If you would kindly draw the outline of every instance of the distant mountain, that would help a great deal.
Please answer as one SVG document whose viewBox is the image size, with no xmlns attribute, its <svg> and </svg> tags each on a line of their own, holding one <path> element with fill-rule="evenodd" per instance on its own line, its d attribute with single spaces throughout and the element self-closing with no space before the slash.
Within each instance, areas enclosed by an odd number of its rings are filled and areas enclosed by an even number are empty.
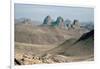
<svg viewBox="0 0 100 69">
<path fill-rule="evenodd" d="M 41 22 L 33 20 L 26 18 L 21 18 L 19 19 L 15 19 L 14 22 L 16 24 L 29 24 L 36 25 L 40 25 L 41 23 Z"/>
<path fill-rule="evenodd" d="M 83 22 L 85 23 L 81 23 L 81 27 L 85 28 L 89 30 L 95 29 L 94 28 L 94 23 L 92 22 Z"/>
<path fill-rule="evenodd" d="M 51 25 L 52 20 L 50 16 L 49 15 L 45 17 L 43 24 Z"/>
<path fill-rule="evenodd" d="M 74 19 L 73 23 L 70 22 L 72 21 L 68 19 L 64 20 L 63 17 L 59 16 L 57 17 L 56 21 L 52 21 L 51 15 L 50 17 L 49 15 L 45 17 L 42 25 L 47 26 L 57 27 L 61 29 L 80 29 L 80 25 L 81 27 L 79 20 Z"/>
</svg>

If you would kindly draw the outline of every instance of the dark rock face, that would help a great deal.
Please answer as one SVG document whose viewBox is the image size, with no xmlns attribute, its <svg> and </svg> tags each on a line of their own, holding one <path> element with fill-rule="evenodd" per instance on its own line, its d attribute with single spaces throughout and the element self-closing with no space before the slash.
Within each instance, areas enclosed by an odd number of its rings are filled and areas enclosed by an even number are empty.
<svg viewBox="0 0 100 69">
<path fill-rule="evenodd" d="M 64 25 L 66 29 L 70 29 L 71 27 L 71 20 L 68 19 L 64 21 Z"/>
<path fill-rule="evenodd" d="M 63 28 L 64 26 L 64 21 L 62 17 L 60 16 L 56 18 L 58 19 L 56 21 L 57 25 L 59 25 L 60 28 Z"/>
<path fill-rule="evenodd" d="M 94 37 L 94 30 L 89 31 L 91 32 L 85 33 L 83 34 L 81 38 L 80 36 L 80 39 L 77 41 L 88 39 L 90 37 Z"/>
<path fill-rule="evenodd" d="M 62 17 L 60 16 L 58 17 L 57 18 L 56 23 L 59 24 L 63 22 L 64 21 Z"/>
<path fill-rule="evenodd" d="M 64 21 L 62 17 L 60 16 L 56 18 L 58 19 L 54 22 L 52 22 L 52 24 L 53 26 L 63 28 L 64 26 Z"/>
<path fill-rule="evenodd" d="M 47 25 L 51 25 L 51 21 L 52 21 L 50 16 L 46 16 L 44 20 L 43 24 Z"/>
<path fill-rule="evenodd" d="M 72 26 L 72 28 L 77 29 L 81 28 L 80 27 L 80 22 L 78 20 L 74 20 Z"/>
<path fill-rule="evenodd" d="M 56 21 L 52 21 L 51 17 L 49 15 L 47 16 L 46 16 L 44 20 L 43 25 L 47 25 L 60 28 L 63 29 L 80 29 L 80 22 L 78 20 L 74 20 L 72 24 L 71 25 L 71 20 L 68 19 L 64 21 L 63 17 L 59 16 L 60 17 L 57 17 Z"/>
</svg>

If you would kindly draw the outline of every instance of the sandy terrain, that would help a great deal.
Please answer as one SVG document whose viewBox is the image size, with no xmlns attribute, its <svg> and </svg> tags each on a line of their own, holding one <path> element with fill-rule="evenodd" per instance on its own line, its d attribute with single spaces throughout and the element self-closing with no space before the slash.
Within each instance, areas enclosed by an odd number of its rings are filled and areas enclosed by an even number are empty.
<svg viewBox="0 0 100 69">
<path fill-rule="evenodd" d="M 84 36 L 83 35 L 83 34 L 89 32 L 84 29 L 74 30 L 75 29 L 67 30 L 62 29 L 64 30 L 62 30 L 58 28 L 44 27 L 39 26 L 37 27 L 38 26 L 33 26 L 29 24 L 23 24 L 21 25 L 15 25 L 15 57 L 14 61 L 15 59 L 15 64 L 18 65 L 23 65 L 38 64 L 49 63 L 47 64 L 56 63 L 68 62 L 85 61 L 90 61 L 94 60 L 94 37 L 90 35 L 89 37 L 88 35 L 88 39 L 86 35 Z M 91 34 L 94 35 L 94 33 Z M 84 37 L 84 39 L 82 38 Z"/>
</svg>

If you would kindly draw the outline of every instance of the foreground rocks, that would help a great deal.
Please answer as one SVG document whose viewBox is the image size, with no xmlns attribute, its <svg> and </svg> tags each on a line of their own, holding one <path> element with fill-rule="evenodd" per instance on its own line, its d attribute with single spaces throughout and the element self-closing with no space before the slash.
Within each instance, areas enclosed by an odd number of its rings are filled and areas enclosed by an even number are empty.
<svg viewBox="0 0 100 69">
<path fill-rule="evenodd" d="M 15 63 L 15 65 L 26 65 L 35 64 L 39 64 L 48 63 L 46 64 L 57 63 L 66 62 L 66 57 L 62 55 L 56 55 L 46 54 L 46 55 L 41 57 L 37 56 L 21 55 L 22 54 L 20 54 L 19 59 L 18 57 L 14 59 Z M 19 54 L 15 55 L 18 56 Z M 20 56 L 21 56 L 21 57 L 20 58 Z"/>
<path fill-rule="evenodd" d="M 60 63 L 70 62 L 84 60 L 82 61 L 86 60 L 84 61 L 93 61 L 93 58 L 89 58 L 87 57 L 84 59 L 85 58 L 75 57 L 74 58 L 74 59 L 71 57 L 66 56 L 62 55 L 56 55 L 50 54 L 46 54 L 40 57 L 41 56 L 31 56 L 23 54 L 23 56 L 21 53 L 19 57 L 18 55 L 20 54 L 15 55 L 18 56 L 14 59 L 15 65 L 25 65 L 38 64 L 47 64 Z M 21 56 L 21 57 L 20 58 L 20 56 Z M 86 59 L 87 58 L 87 60 Z"/>
</svg>

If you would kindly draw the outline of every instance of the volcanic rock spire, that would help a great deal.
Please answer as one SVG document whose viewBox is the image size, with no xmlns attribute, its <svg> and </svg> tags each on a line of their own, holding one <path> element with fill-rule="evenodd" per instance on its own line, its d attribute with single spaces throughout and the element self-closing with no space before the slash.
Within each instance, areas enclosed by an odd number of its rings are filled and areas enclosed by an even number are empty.
<svg viewBox="0 0 100 69">
<path fill-rule="evenodd" d="M 64 21 L 62 17 L 60 16 L 58 17 L 57 18 L 57 19 L 55 23 L 56 26 L 62 28 L 64 27 Z"/>
<path fill-rule="evenodd" d="M 72 28 L 77 29 L 81 28 L 80 27 L 80 22 L 78 20 L 74 20 L 72 26 Z"/>
<path fill-rule="evenodd" d="M 70 29 L 71 27 L 71 20 L 67 19 L 64 21 L 64 25 L 66 29 Z"/>
<path fill-rule="evenodd" d="M 50 16 L 49 15 L 45 17 L 43 24 L 47 25 L 51 25 L 51 21 L 52 21 Z"/>
</svg>

